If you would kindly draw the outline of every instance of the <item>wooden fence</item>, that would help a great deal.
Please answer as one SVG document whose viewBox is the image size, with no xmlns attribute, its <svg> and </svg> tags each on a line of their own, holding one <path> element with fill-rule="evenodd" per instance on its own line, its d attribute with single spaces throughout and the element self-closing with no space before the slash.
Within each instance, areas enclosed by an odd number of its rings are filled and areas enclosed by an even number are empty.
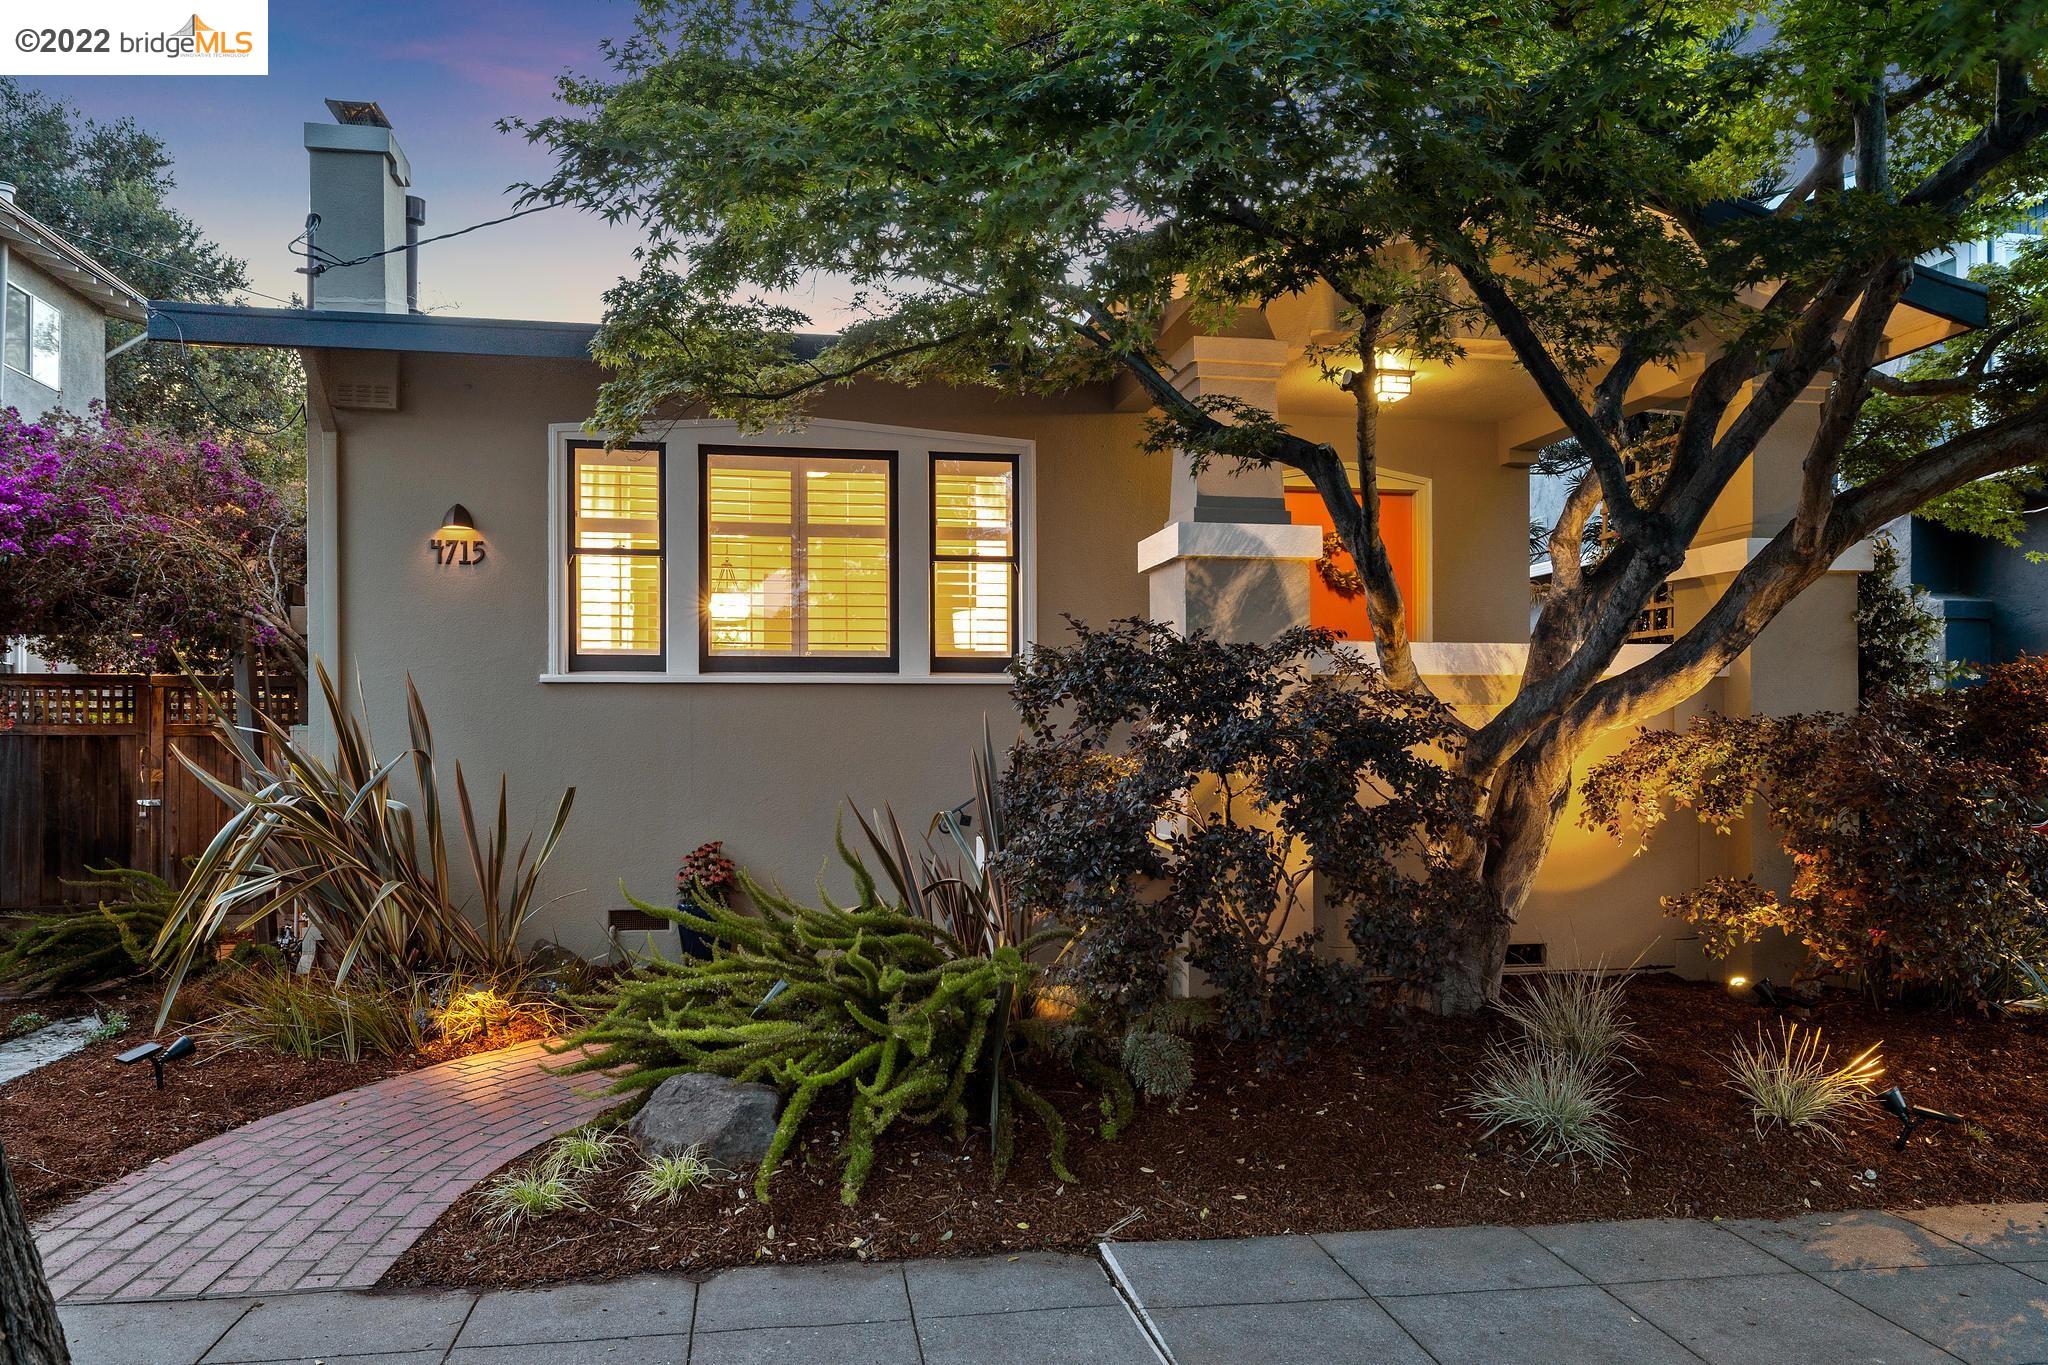
<svg viewBox="0 0 2048 1365">
<path fill-rule="evenodd" d="M 215 735 L 202 699 L 188 679 L 173 675 L 0 674 L 0 916 L 80 898 L 81 893 L 63 884 L 92 868 L 115 864 L 147 870 L 176 881 L 186 860 L 201 853 L 227 818 L 226 808 L 178 759 L 174 749 L 232 786 L 239 781 L 233 752 Z M 303 694 L 288 680 L 258 676 L 256 705 L 282 724 L 302 720 Z M 227 679 L 206 681 L 219 696 L 229 697 Z"/>
</svg>

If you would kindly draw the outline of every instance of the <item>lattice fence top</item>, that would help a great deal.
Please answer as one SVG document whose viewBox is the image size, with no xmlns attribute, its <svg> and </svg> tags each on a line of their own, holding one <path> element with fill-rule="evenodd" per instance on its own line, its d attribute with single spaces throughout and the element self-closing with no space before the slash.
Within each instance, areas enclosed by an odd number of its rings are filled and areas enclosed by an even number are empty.
<svg viewBox="0 0 2048 1365">
<path fill-rule="evenodd" d="M 150 690 L 162 694 L 165 723 L 176 726 L 206 727 L 210 722 L 204 700 L 188 678 L 171 675 L 0 674 L 0 730 L 127 730 L 138 725 Z M 294 679 L 269 675 L 257 676 L 255 706 L 281 725 L 296 725 L 304 719 L 304 698 Z M 231 696 L 231 681 L 226 678 L 206 678 L 203 684 L 225 702 Z"/>
<path fill-rule="evenodd" d="M 96 729 L 134 726 L 138 720 L 138 704 L 148 679 L 132 676 L 72 675 L 22 675 L 0 674 L 0 728 L 53 727 Z"/>
</svg>

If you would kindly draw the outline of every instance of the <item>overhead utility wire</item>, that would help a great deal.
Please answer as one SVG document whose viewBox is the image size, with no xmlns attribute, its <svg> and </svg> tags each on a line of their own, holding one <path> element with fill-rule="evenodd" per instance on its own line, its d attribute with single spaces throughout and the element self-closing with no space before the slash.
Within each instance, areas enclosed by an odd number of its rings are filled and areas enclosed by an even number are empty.
<svg viewBox="0 0 2048 1365">
<path fill-rule="evenodd" d="M 308 246 L 308 254 L 314 257 L 319 272 L 358 265 L 420 246 L 456 237 L 485 228 L 562 206 L 571 201 L 558 200 L 523 208 L 502 216 L 429 237 L 348 259 L 340 259 L 316 245 Z M 288 245 L 294 250 L 306 242 L 303 232 Z"/>
<path fill-rule="evenodd" d="M 124 255 L 217 287 L 232 289 L 289 307 L 292 301 L 267 294 L 244 285 L 237 285 L 218 277 L 208 275 L 108 241 L 77 232 L 70 232 L 69 236 L 107 250 Z"/>
</svg>

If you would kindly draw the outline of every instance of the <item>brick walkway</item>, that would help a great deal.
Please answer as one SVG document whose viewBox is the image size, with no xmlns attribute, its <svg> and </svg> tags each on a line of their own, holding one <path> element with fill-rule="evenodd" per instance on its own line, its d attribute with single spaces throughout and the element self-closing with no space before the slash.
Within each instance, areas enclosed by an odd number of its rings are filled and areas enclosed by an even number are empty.
<svg viewBox="0 0 2048 1365">
<path fill-rule="evenodd" d="M 258 1120 L 144 1168 L 64 1209 L 36 1230 L 54 1293 L 67 1301 L 122 1300 L 370 1286 L 450 1204 L 486 1174 L 553 1134 L 574 1127 L 615 1102 L 595 1095 L 602 1078 L 555 1076 L 543 1068 L 551 1060 L 538 1042 L 435 1065 Z"/>
</svg>

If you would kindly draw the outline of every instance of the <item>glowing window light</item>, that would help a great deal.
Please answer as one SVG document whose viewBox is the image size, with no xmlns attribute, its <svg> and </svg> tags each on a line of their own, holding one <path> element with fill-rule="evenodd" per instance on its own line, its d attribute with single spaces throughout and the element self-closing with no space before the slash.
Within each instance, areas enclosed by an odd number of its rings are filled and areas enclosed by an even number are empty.
<svg viewBox="0 0 2048 1365">
<path fill-rule="evenodd" d="M 892 471 L 888 460 L 855 453 L 759 453 L 715 450 L 706 454 L 703 517 L 708 562 L 717 564 L 704 597 L 706 661 L 709 666 L 739 667 L 739 660 L 759 661 L 758 666 L 801 667 L 796 661 L 816 659 L 886 660 L 894 653 L 891 569 Z"/>
<path fill-rule="evenodd" d="M 1005 458 L 934 456 L 932 468 L 932 664 L 937 669 L 1001 671 L 1015 655 L 1017 647 L 1018 558 L 1016 465 Z"/>
<path fill-rule="evenodd" d="M 665 548 L 662 523 L 663 455 L 659 446 L 605 448 L 596 442 L 572 444 L 571 525 L 568 572 L 571 666 L 600 669 L 659 669 L 665 660 L 664 615 Z"/>
</svg>

